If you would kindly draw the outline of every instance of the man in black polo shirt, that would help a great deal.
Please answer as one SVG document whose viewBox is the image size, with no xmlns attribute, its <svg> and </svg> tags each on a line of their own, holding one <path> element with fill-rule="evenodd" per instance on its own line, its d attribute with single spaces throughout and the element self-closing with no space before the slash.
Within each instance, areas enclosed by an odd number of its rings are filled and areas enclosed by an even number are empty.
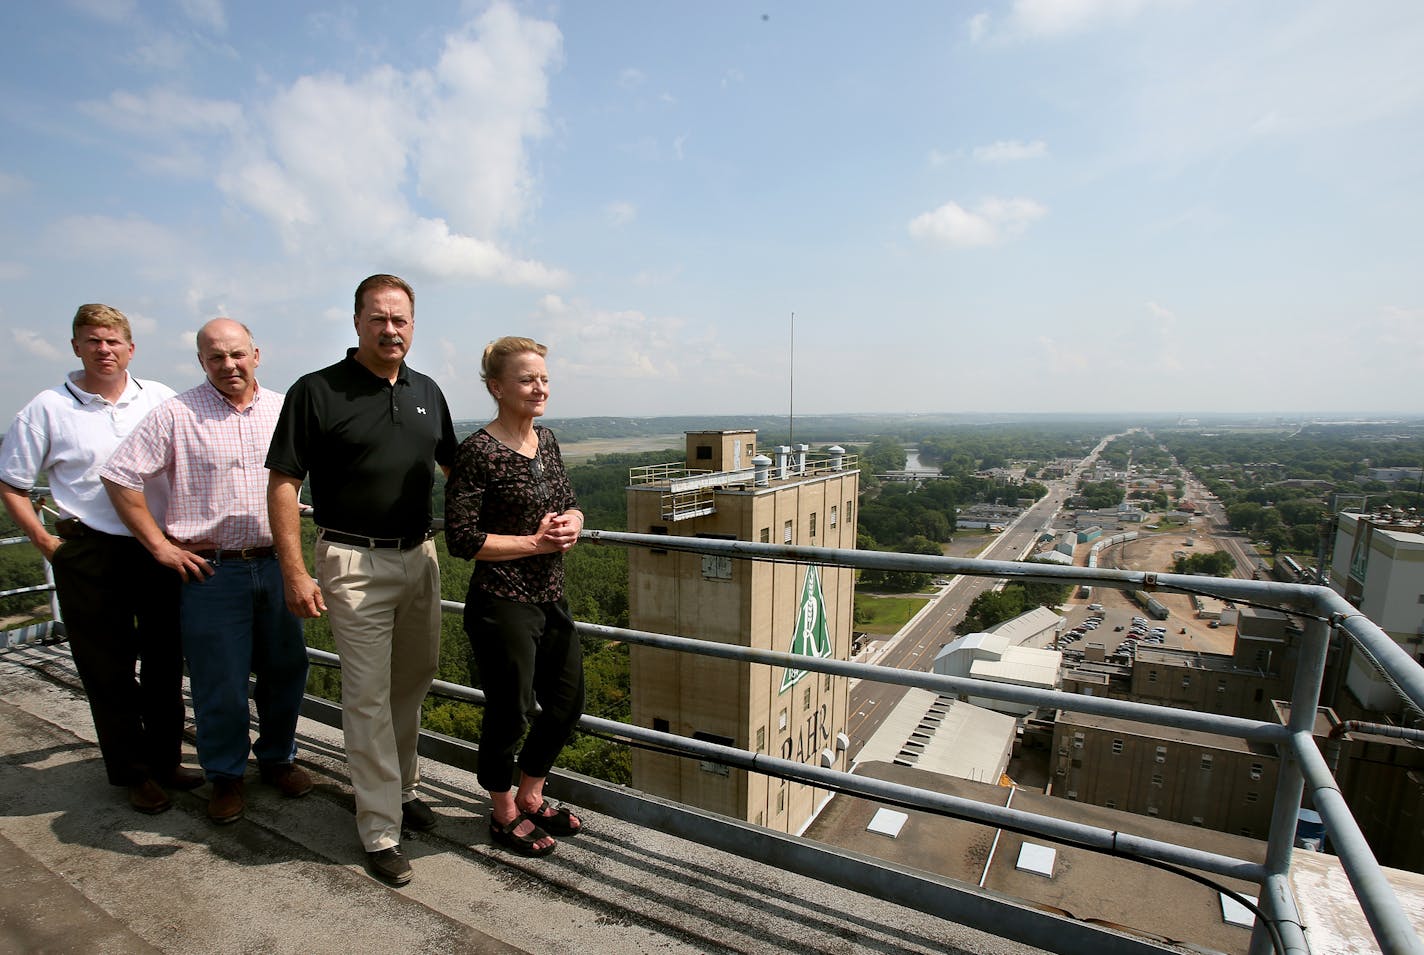
<svg viewBox="0 0 1424 955">
<path fill-rule="evenodd" d="M 436 464 L 447 473 L 457 445 L 446 401 L 435 381 L 405 366 L 414 326 L 413 289 L 397 276 L 380 274 L 367 277 L 356 289 L 354 321 L 359 343 L 341 362 L 301 377 L 288 392 L 267 458 L 269 514 L 290 610 L 308 619 L 328 611 L 342 670 L 343 729 L 356 804 L 357 826 L 371 874 L 395 886 L 408 883 L 412 871 L 399 846 L 401 826 L 424 830 L 435 826 L 434 814 L 417 796 L 417 748 L 422 702 L 437 670 L 441 616 L 439 572 L 431 533 L 431 495 Z M 303 562 L 298 498 L 303 480 L 309 475 L 317 532 L 315 583 Z"/>
</svg>

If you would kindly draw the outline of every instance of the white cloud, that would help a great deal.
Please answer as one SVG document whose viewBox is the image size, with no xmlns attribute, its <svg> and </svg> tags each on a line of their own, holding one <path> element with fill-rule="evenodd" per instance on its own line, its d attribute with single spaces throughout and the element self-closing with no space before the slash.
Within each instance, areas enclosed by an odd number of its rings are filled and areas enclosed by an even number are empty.
<svg viewBox="0 0 1424 955">
<path fill-rule="evenodd" d="M 1004 199 L 992 197 L 983 200 L 971 211 L 952 201 L 936 209 L 919 215 L 908 224 L 908 231 L 912 237 L 960 248 L 984 247 L 998 245 L 1022 233 L 1029 224 L 1046 214 L 1047 208 L 1032 200 L 1023 198 Z"/>
<path fill-rule="evenodd" d="M 929 163 L 932 167 L 937 167 L 948 164 L 960 158 L 963 154 L 959 151 L 951 151 L 947 152 L 936 149 L 931 149 L 928 159 Z"/>
<path fill-rule="evenodd" d="M 645 74 L 639 69 L 629 67 L 620 71 L 617 82 L 619 86 L 625 89 L 633 89 L 639 87 L 645 82 L 646 78 Z"/>
<path fill-rule="evenodd" d="M 1175 314 L 1170 310 L 1154 301 L 1147 301 L 1146 307 L 1150 315 L 1156 319 L 1162 327 L 1170 329 L 1175 327 L 1177 319 Z"/>
<path fill-rule="evenodd" d="M 705 355 L 692 351 L 684 337 L 686 327 L 682 319 L 656 318 L 637 310 L 614 310 L 598 309 L 584 302 L 548 297 L 541 303 L 540 340 L 550 343 L 552 364 L 557 374 L 584 379 L 621 380 L 670 380 L 680 377 L 680 368 L 673 356 L 698 353 L 699 361 L 705 360 Z"/>
<path fill-rule="evenodd" d="M 12 340 L 19 349 L 35 357 L 53 360 L 63 358 L 64 354 L 51 343 L 34 331 L 27 329 L 12 329 Z"/>
<path fill-rule="evenodd" d="M 555 24 L 521 18 L 513 8 L 502 4 L 491 8 L 463 33 L 449 38 L 435 73 L 436 89 L 429 93 L 416 163 L 420 178 L 420 192 L 442 204 L 455 227 L 483 236 L 521 221 L 533 189 L 524 144 L 547 135 L 548 75 L 562 60 L 562 37 Z"/>
<path fill-rule="evenodd" d="M 355 79 L 329 74 L 301 77 L 251 114 L 247 133 L 233 143 L 234 156 L 218 180 L 221 188 L 236 201 L 269 220 L 277 228 L 289 252 L 391 259 L 403 269 L 444 277 L 485 279 L 509 283 L 552 286 L 568 281 L 560 270 L 510 254 L 499 245 L 500 233 L 522 222 L 534 200 L 534 182 L 528 165 L 527 142 L 547 134 L 548 74 L 559 64 L 562 37 L 554 24 L 523 18 L 508 4 L 495 4 L 472 23 L 448 37 L 435 69 L 404 72 L 384 66 Z M 442 212 L 440 217 L 419 215 L 411 206 L 411 192 Z"/>
<path fill-rule="evenodd" d="M 745 75 L 740 69 L 734 68 L 729 68 L 723 75 L 721 82 L 722 88 L 727 88 L 733 85 L 738 85 L 745 82 Z"/>
<path fill-rule="evenodd" d="M 141 44 L 125 56 L 123 60 L 140 68 L 156 72 L 169 72 L 182 67 L 187 61 L 191 48 L 188 42 L 170 33 L 160 33 L 150 37 L 147 42 Z"/>
<path fill-rule="evenodd" d="M 974 159 L 983 162 L 1010 162 L 1041 158 L 1047 155 L 1047 144 L 1042 140 L 1035 140 L 1031 142 L 1025 142 L 1018 140 L 1001 140 L 986 146 L 976 147 L 974 151 Z"/>
<path fill-rule="evenodd" d="M 124 91 L 114 91 L 107 100 L 83 103 L 81 109 L 95 118 L 113 127 L 131 132 L 152 133 L 228 131 L 235 132 L 242 121 L 242 108 L 236 102 L 196 98 L 172 89 L 156 88 L 141 94 Z"/>
<path fill-rule="evenodd" d="M 636 218 L 637 210 L 633 204 L 625 201 L 614 201 L 605 206 L 605 220 L 611 228 L 620 228 L 630 223 Z"/>
<path fill-rule="evenodd" d="M 967 29 L 972 43 L 980 43 L 988 33 L 992 17 L 986 12 L 981 12 L 972 16 L 967 22 Z"/>
<path fill-rule="evenodd" d="M 227 25 L 225 12 L 221 0 L 179 0 L 179 6 L 187 17 L 199 26 L 218 33 L 225 32 Z"/>
<path fill-rule="evenodd" d="M 684 159 L 684 149 L 688 136 L 686 135 L 681 135 L 674 138 L 673 145 L 674 158 L 680 161 Z"/>
<path fill-rule="evenodd" d="M 1144 8 L 1151 4 L 1152 0 L 1015 0 L 1010 18 L 1015 28 L 1027 34 L 1039 36 L 1057 36 L 1084 31 L 1105 22 L 1128 20 L 1135 16 Z M 1154 0 L 1160 4 L 1172 0 Z"/>
<path fill-rule="evenodd" d="M 136 338 L 155 334 L 160 326 L 157 319 L 145 314 L 130 311 L 125 313 L 129 320 L 131 328 Z"/>
</svg>

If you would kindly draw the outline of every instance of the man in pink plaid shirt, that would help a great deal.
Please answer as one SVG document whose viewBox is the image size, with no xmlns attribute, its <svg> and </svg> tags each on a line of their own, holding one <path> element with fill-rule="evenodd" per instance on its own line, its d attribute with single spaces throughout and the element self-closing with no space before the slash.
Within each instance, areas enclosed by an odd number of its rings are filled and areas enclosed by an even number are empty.
<svg viewBox="0 0 1424 955">
<path fill-rule="evenodd" d="M 178 572 L 183 578 L 180 624 L 195 713 L 199 761 L 212 787 L 207 813 L 215 823 L 236 822 L 246 809 L 243 782 L 249 750 L 258 758 L 260 778 L 287 796 L 303 796 L 313 788 L 308 773 L 294 765 L 296 724 L 305 687 L 308 666 L 301 621 L 286 608 L 282 575 L 275 557 L 266 500 L 268 474 L 264 462 L 285 396 L 259 387 L 255 374 L 261 356 L 247 327 L 226 317 L 206 323 L 197 335 L 198 356 L 207 380 L 161 404 L 124 440 L 100 473 L 120 518 L 159 563 Z M 162 528 L 145 505 L 144 482 L 165 475 L 172 489 Z M 254 745 L 249 737 L 248 674 L 255 674 L 259 735 Z"/>
</svg>

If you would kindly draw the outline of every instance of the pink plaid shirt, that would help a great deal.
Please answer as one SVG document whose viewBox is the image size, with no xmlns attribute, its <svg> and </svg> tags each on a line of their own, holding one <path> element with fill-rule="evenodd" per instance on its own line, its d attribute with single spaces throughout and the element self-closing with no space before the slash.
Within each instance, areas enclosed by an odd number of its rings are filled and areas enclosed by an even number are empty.
<svg viewBox="0 0 1424 955">
<path fill-rule="evenodd" d="M 273 544 L 266 499 L 268 476 L 264 463 L 285 396 L 259 387 L 249 408 L 240 412 L 206 379 L 203 383 L 169 399 L 152 411 L 118 447 L 101 471 L 103 477 L 132 490 L 143 490 L 144 480 L 166 474 L 172 489 L 163 531 L 177 543 L 235 550 Z"/>
</svg>

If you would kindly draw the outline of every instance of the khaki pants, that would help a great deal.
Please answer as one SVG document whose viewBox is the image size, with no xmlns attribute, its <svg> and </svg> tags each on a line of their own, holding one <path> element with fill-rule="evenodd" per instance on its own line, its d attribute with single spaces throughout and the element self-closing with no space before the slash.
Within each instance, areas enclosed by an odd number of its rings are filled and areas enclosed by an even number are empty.
<svg viewBox="0 0 1424 955">
<path fill-rule="evenodd" d="M 441 621 L 439 570 L 433 540 L 408 550 L 367 548 L 319 540 L 315 552 L 317 578 L 325 600 L 342 670 L 343 726 L 348 765 L 355 795 L 357 830 L 366 851 L 376 851 L 400 844 L 401 802 L 414 798 L 419 779 L 417 753 L 422 703 L 438 668 Z"/>
</svg>

